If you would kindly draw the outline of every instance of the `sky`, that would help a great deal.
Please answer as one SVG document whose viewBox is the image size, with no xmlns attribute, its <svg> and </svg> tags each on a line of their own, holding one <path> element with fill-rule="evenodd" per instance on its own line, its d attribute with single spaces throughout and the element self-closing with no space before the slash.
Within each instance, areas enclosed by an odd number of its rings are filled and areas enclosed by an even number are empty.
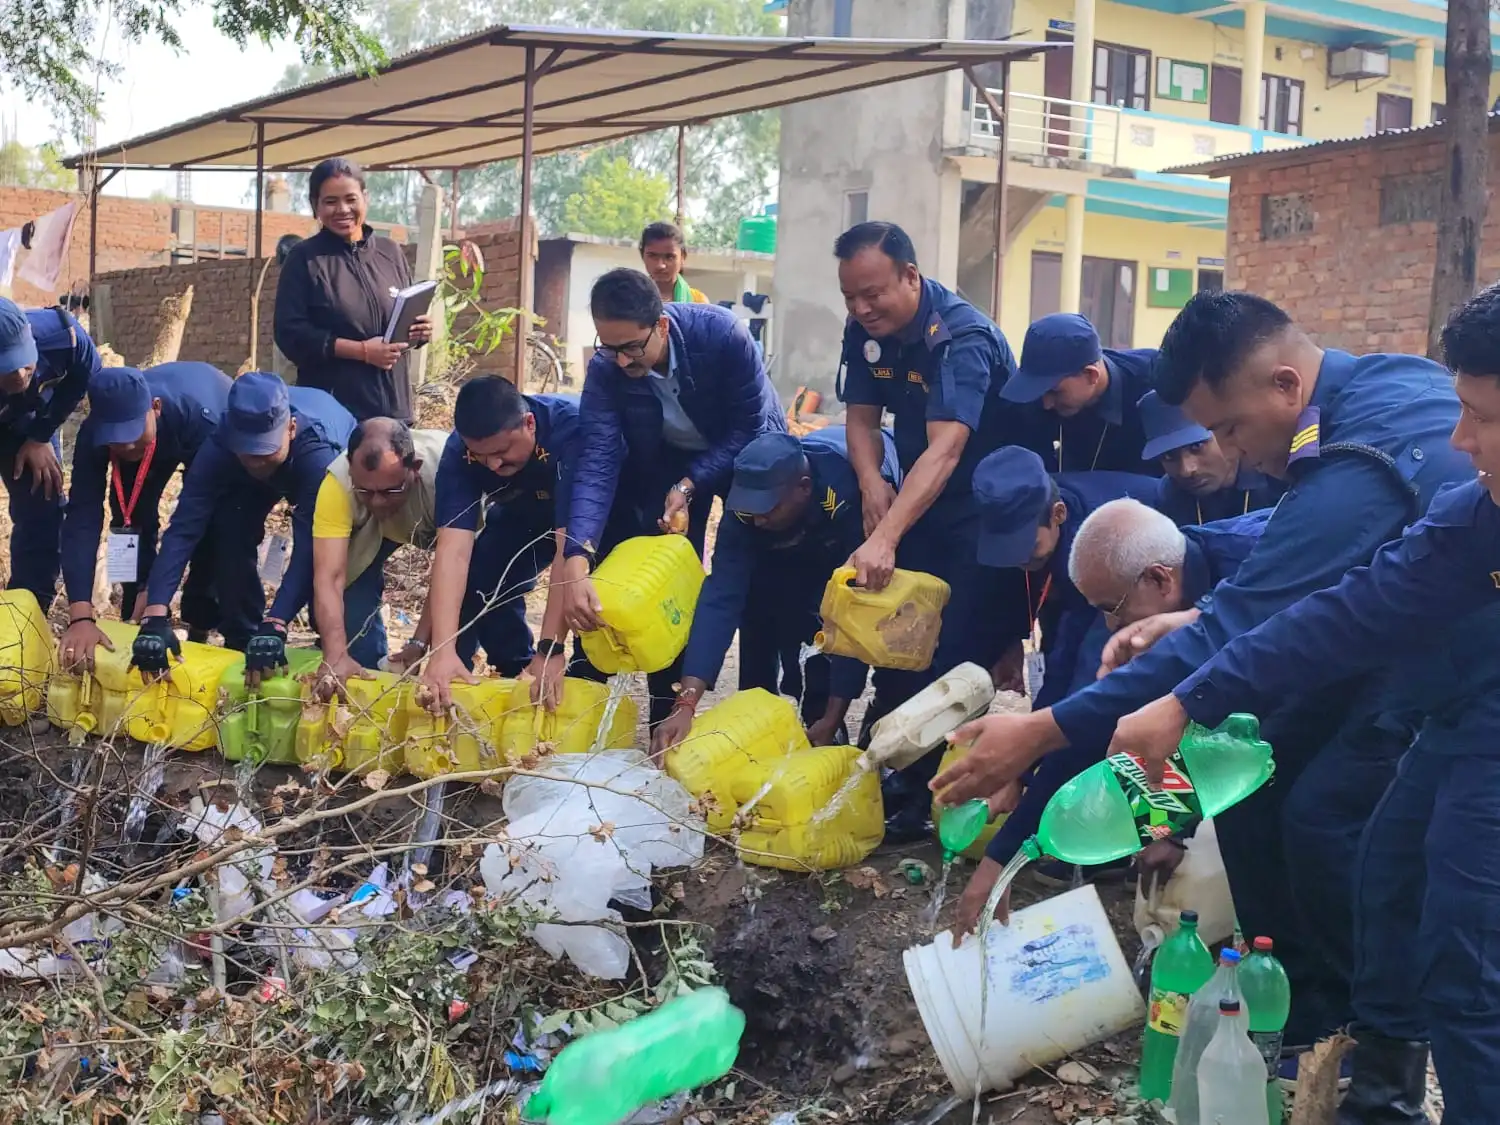
<svg viewBox="0 0 1500 1125">
<path fill-rule="evenodd" d="M 124 140 L 267 93 L 282 77 L 285 67 L 300 60 L 295 46 L 288 42 L 270 48 L 253 41 L 243 52 L 215 29 L 207 7 L 189 6 L 176 24 L 185 49 L 179 53 L 158 44 L 104 43 L 106 56 L 121 64 L 121 78 L 102 87 L 103 114 L 99 127 L 100 144 Z M 213 206 L 246 207 L 254 175 L 229 172 L 198 172 L 191 179 L 192 201 Z M 77 143 L 59 137 L 54 114 L 45 107 L 29 103 L 6 113 L 8 130 L 13 120 L 18 140 L 30 146 L 53 140 L 69 155 L 78 150 Z M 123 171 L 105 188 L 106 194 L 146 197 L 157 191 L 176 193 L 171 173 Z"/>
</svg>

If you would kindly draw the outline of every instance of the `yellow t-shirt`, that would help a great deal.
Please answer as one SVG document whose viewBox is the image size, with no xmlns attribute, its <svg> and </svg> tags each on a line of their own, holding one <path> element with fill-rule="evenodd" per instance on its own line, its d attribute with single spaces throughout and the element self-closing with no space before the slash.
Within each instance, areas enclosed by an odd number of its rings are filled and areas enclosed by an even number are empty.
<svg viewBox="0 0 1500 1125">
<path fill-rule="evenodd" d="M 313 536 L 317 539 L 347 539 L 353 532 L 354 516 L 351 494 L 332 473 L 327 473 L 321 485 L 316 500 L 313 518 Z"/>
</svg>

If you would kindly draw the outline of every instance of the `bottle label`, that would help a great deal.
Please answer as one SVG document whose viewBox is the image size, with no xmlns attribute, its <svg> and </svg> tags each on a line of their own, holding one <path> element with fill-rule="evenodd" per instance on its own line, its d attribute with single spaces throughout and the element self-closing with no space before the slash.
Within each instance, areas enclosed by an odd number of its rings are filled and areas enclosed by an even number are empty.
<svg viewBox="0 0 1500 1125">
<path fill-rule="evenodd" d="M 1113 754 L 1107 760 L 1129 802 L 1143 845 L 1171 836 L 1200 817 L 1200 806 L 1197 795 L 1180 755 L 1174 754 L 1164 766 L 1163 779 L 1159 787 L 1150 786 L 1140 759 L 1128 754 Z"/>
<path fill-rule="evenodd" d="M 1260 1052 L 1267 1068 L 1268 1081 L 1278 1078 L 1283 1042 L 1283 1030 L 1278 1030 L 1273 1032 L 1250 1032 L 1250 1038 Z"/>
<path fill-rule="evenodd" d="M 1190 998 L 1188 994 L 1152 987 L 1148 1019 L 1148 1026 L 1159 1033 L 1176 1037 L 1180 1036 L 1185 1025 Z"/>
</svg>

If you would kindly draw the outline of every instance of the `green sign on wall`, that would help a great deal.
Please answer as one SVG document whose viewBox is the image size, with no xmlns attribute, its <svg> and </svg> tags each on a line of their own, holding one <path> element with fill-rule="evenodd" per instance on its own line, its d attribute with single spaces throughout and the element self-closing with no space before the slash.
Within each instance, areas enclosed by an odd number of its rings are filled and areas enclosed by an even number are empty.
<svg viewBox="0 0 1500 1125">
<path fill-rule="evenodd" d="M 1147 291 L 1147 306 L 1153 308 L 1182 309 L 1194 293 L 1194 273 L 1190 268 L 1150 267 L 1147 271 L 1148 282 Z"/>
<path fill-rule="evenodd" d="M 1203 104 L 1208 102 L 1208 88 L 1209 68 L 1205 64 L 1162 58 L 1157 58 L 1156 93 L 1158 98 Z"/>
</svg>

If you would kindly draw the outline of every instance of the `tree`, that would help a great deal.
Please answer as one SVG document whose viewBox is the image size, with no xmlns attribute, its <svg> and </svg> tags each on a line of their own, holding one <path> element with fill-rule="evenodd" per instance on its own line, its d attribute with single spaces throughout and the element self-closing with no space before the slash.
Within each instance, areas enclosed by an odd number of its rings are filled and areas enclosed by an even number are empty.
<svg viewBox="0 0 1500 1125">
<path fill-rule="evenodd" d="M 63 167 L 54 149 L 49 144 L 32 148 L 12 139 L 0 145 L 0 183 L 11 185 L 69 191 L 76 189 L 77 175 Z"/>
<path fill-rule="evenodd" d="M 614 238 L 634 238 L 649 223 L 668 213 L 672 186 L 663 176 L 638 169 L 623 155 L 594 161 L 596 167 L 581 179 L 578 191 L 567 197 L 564 206 L 564 216 L 567 229 L 574 232 Z"/>
<path fill-rule="evenodd" d="M 118 75 L 119 65 L 94 55 L 92 48 L 105 27 L 113 38 L 134 42 L 156 39 L 180 51 L 184 47 L 173 25 L 186 4 L 209 4 L 216 29 L 242 48 L 252 39 L 267 43 L 289 38 L 297 42 L 307 62 L 342 68 L 371 65 L 385 60 L 378 44 L 358 28 L 355 18 L 362 8 L 362 0 L 107 0 L 0 0 L 0 89 L 13 90 L 56 107 L 79 139 L 85 138 L 98 109 L 94 77 Z"/>
<path fill-rule="evenodd" d="M 1445 158 L 1441 171 L 1434 271 L 1430 296 L 1428 355 L 1441 358 L 1440 333 L 1450 313 L 1475 293 L 1482 231 L 1487 211 L 1487 175 L 1489 159 L 1489 85 L 1492 71 L 1488 0 L 1449 0 L 1447 12 L 1445 76 L 1447 113 Z"/>
</svg>

